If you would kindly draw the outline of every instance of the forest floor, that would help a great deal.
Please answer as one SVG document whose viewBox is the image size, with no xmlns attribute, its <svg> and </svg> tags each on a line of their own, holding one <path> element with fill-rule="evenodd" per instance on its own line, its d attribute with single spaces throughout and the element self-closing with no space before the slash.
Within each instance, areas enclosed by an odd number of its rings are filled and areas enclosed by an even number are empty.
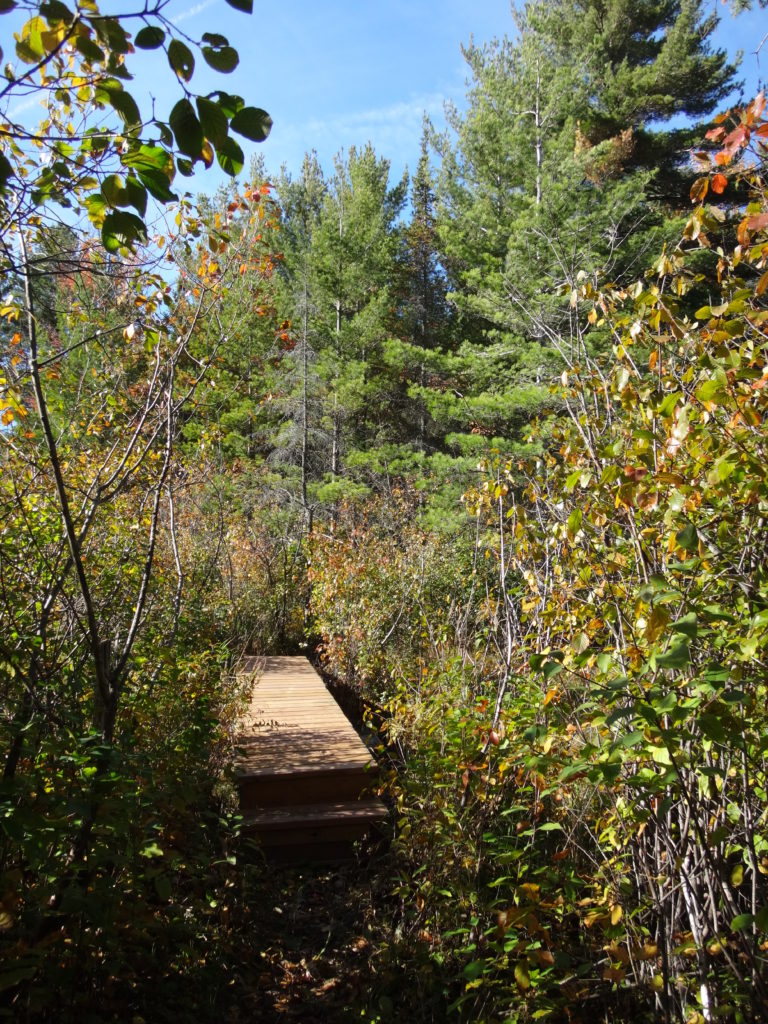
<svg viewBox="0 0 768 1024">
<path fill-rule="evenodd" d="M 231 990 L 233 999 L 225 1019 L 230 1024 L 248 1021 L 323 1024 L 351 1021 L 379 1022 L 401 1019 L 404 1010 L 417 1010 L 419 1021 L 445 1020 L 444 999 L 434 997 L 434 971 L 423 961 L 421 977 L 431 991 L 429 997 L 411 976 L 414 963 L 406 971 L 397 961 L 401 939 L 393 923 L 399 915 L 393 888 L 392 858 L 383 839 L 361 845 L 354 860 L 332 864 L 283 867 L 255 863 L 245 868 L 249 904 L 240 908 L 240 936 L 253 935 L 253 945 L 242 945 L 243 960 L 232 967 L 238 976 Z"/>
</svg>

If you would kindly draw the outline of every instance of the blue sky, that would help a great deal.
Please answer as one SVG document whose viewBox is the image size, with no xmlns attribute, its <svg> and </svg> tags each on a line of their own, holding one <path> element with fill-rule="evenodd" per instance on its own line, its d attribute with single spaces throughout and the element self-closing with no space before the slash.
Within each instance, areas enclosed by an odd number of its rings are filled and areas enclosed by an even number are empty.
<svg viewBox="0 0 768 1024">
<path fill-rule="evenodd" d="M 423 111 L 440 123 L 445 100 L 464 101 L 466 70 L 459 46 L 473 37 L 478 43 L 513 32 L 509 0 L 283 0 L 281 7 L 256 3 L 251 18 L 229 9 L 223 0 L 202 0 L 192 8 L 179 7 L 182 16 L 179 26 L 193 36 L 212 26 L 227 35 L 239 51 L 242 62 L 225 87 L 269 111 L 275 121 L 271 137 L 260 147 L 270 171 L 276 171 L 283 162 L 294 173 L 299 170 L 304 151 L 314 147 L 326 172 L 332 169 L 333 156 L 339 149 L 372 141 L 378 153 L 391 159 L 393 176 L 399 176 L 406 165 L 414 170 L 418 156 Z M 755 91 L 762 68 L 754 51 L 768 27 L 768 14 L 759 10 L 733 18 L 720 0 L 710 0 L 722 16 L 717 42 L 732 54 L 744 50 L 743 73 L 748 95 Z M 768 67 L 768 41 L 761 52 L 763 78 Z M 198 13 L 183 17 L 190 8 Z"/>
<path fill-rule="evenodd" d="M 272 174 L 284 163 L 296 174 L 305 151 L 314 147 L 326 172 L 330 172 L 336 151 L 371 141 L 379 154 L 391 159 L 393 177 L 399 177 L 406 165 L 414 170 L 418 156 L 423 111 L 440 124 L 445 100 L 463 104 L 466 70 L 459 46 L 473 35 L 478 44 L 513 31 L 509 0 L 282 0 L 282 6 L 257 1 L 251 17 L 233 10 L 222 0 L 171 0 L 166 11 L 181 31 L 198 40 L 204 31 L 223 32 L 240 53 L 240 65 L 231 76 L 215 75 L 200 60 L 191 85 L 201 93 L 218 87 L 245 96 L 247 103 L 268 109 L 275 122 L 271 137 L 260 147 L 245 141 L 246 156 L 261 151 Z M 759 76 L 768 69 L 768 41 L 758 58 L 753 53 L 768 27 L 768 13 L 758 10 L 733 18 L 720 0 L 709 0 L 723 17 L 716 41 L 731 53 L 744 50 L 743 74 L 749 96 L 755 92 Z M 145 87 L 156 96 L 159 111 L 167 111 L 178 91 L 169 68 L 157 65 L 163 58 L 161 51 L 136 56 L 136 97 Z M 218 173 L 197 174 L 188 187 L 212 192 L 224 176 Z M 11 26 L 7 15 L 0 24 L 4 37 Z M 0 40 L 7 56 L 13 51 L 7 38 Z M 114 3 L 104 0 L 103 9 L 111 9 Z"/>
</svg>

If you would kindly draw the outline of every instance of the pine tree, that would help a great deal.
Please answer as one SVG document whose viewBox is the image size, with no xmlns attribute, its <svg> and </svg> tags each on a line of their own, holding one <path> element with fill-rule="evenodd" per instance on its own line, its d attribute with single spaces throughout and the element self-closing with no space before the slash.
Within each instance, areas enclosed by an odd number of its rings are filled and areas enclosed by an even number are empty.
<svg viewBox="0 0 768 1024">
<path fill-rule="evenodd" d="M 352 147 L 346 160 L 338 158 L 314 235 L 318 288 L 318 372 L 325 385 L 325 425 L 331 440 L 323 496 L 330 501 L 343 494 L 363 493 L 367 486 L 361 478 L 369 476 L 365 453 L 380 442 L 388 432 L 389 414 L 383 402 L 388 372 L 383 354 L 389 337 L 392 302 L 390 291 L 397 248 L 396 224 L 405 200 L 406 180 L 389 187 L 389 161 L 378 157 L 370 144 L 359 151 Z"/>
<path fill-rule="evenodd" d="M 321 413 L 321 383 L 317 375 L 318 288 L 313 241 L 327 192 L 327 187 L 315 151 L 305 155 L 300 177 L 294 181 L 284 173 L 277 186 L 283 213 L 283 262 L 281 306 L 291 321 L 292 350 L 286 356 L 283 369 L 293 366 L 283 381 L 283 428 L 275 441 L 273 460 L 284 466 L 288 464 L 298 465 L 300 499 L 308 534 L 312 529 L 315 505 L 312 490 L 322 467 L 322 453 L 327 447 L 327 438 L 320 429 Z"/>
<path fill-rule="evenodd" d="M 727 88 L 734 72 L 721 52 L 711 53 L 707 44 L 715 21 L 702 18 L 698 0 L 648 2 L 630 6 L 623 0 L 560 0 L 530 3 L 515 15 L 516 38 L 465 50 L 473 80 L 467 113 L 451 117 L 456 141 L 443 140 L 439 214 L 440 234 L 454 288 L 452 299 L 465 316 L 465 351 L 477 431 L 511 435 L 548 402 L 544 387 L 557 369 L 577 364 L 585 348 L 606 343 L 574 302 L 577 286 L 586 280 L 626 279 L 642 270 L 645 252 L 658 250 L 665 235 L 678 229 L 664 220 L 679 204 L 682 170 L 675 162 L 681 134 L 655 131 L 658 122 L 680 112 L 699 115 L 712 107 Z M 649 164 L 660 162 L 667 168 L 654 176 Z"/>
</svg>

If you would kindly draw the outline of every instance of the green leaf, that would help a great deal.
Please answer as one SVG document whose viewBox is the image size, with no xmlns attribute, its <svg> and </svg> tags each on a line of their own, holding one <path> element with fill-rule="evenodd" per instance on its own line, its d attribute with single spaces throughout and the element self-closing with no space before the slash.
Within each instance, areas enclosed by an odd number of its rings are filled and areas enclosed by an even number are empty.
<svg viewBox="0 0 768 1024">
<path fill-rule="evenodd" d="M 196 100 L 197 110 L 204 134 L 215 147 L 224 146 L 228 133 L 228 124 L 226 115 L 218 104 L 200 95 Z"/>
<path fill-rule="evenodd" d="M 123 90 L 109 90 L 109 102 L 121 118 L 127 128 L 138 127 L 141 123 L 141 116 L 137 105 L 131 94 Z"/>
<path fill-rule="evenodd" d="M 129 177 L 125 183 L 125 191 L 128 203 L 136 209 L 140 217 L 144 217 L 147 206 L 147 190 L 140 181 L 135 178 Z"/>
<path fill-rule="evenodd" d="M 126 31 L 116 17 L 94 19 L 93 26 L 100 40 L 113 55 L 124 55 L 130 53 L 132 48 Z"/>
<path fill-rule="evenodd" d="M 37 48 L 29 39 L 24 39 L 16 42 L 15 50 L 18 58 L 23 62 L 27 64 L 37 64 L 42 58 L 43 54 L 42 45 Z M 40 38 L 38 33 L 37 40 Z"/>
<path fill-rule="evenodd" d="M 715 379 L 710 379 L 702 383 L 695 393 L 696 399 L 701 402 L 707 402 L 711 401 L 717 397 L 721 399 L 726 397 L 721 382 Z"/>
<path fill-rule="evenodd" d="M 222 145 L 216 147 L 216 153 L 218 161 L 223 170 L 231 176 L 235 176 L 241 171 L 244 164 L 244 156 L 242 151 L 238 144 L 228 136 Z"/>
<path fill-rule="evenodd" d="M 733 918 L 730 924 L 731 930 L 735 932 L 745 930 L 750 927 L 754 923 L 755 919 L 753 915 L 748 913 L 744 913 Z"/>
<path fill-rule="evenodd" d="M 656 665 L 662 668 L 678 669 L 687 666 L 690 662 L 690 653 L 687 642 L 677 644 L 670 648 L 665 654 L 656 655 Z"/>
<path fill-rule="evenodd" d="M 13 10 L 17 6 L 15 0 L 0 0 L 0 14 L 8 13 Z"/>
<path fill-rule="evenodd" d="M 665 397 L 659 407 L 659 414 L 663 417 L 667 417 L 671 416 L 678 402 L 683 399 L 683 395 L 679 392 L 673 392 Z"/>
<path fill-rule="evenodd" d="M 642 733 L 636 730 L 618 737 L 614 746 L 624 748 L 634 746 L 644 741 L 644 737 Z"/>
<path fill-rule="evenodd" d="M 229 5 L 235 9 L 248 14 L 252 14 L 253 8 L 253 0 L 225 0 Z"/>
<path fill-rule="evenodd" d="M 688 525 L 676 533 L 675 538 L 676 544 L 686 550 L 692 552 L 698 551 L 698 534 L 696 528 L 691 524 Z"/>
<path fill-rule="evenodd" d="M 136 172 L 141 182 L 152 196 L 161 202 L 167 202 L 172 201 L 178 198 L 176 194 L 171 190 L 169 181 L 167 175 L 162 171 L 152 168 L 147 167 L 145 168 L 137 168 Z"/>
<path fill-rule="evenodd" d="M 201 51 L 204 59 L 209 66 L 220 73 L 230 73 L 235 70 L 239 63 L 239 56 L 236 50 L 230 46 L 225 46 L 219 49 L 209 46 L 204 46 Z"/>
<path fill-rule="evenodd" d="M 216 96 L 218 104 L 228 119 L 233 118 L 244 106 L 244 101 L 241 96 L 227 94 L 221 90 L 211 94 L 211 96 Z"/>
<path fill-rule="evenodd" d="M 140 856 L 148 858 L 164 856 L 164 851 L 154 842 L 145 846 L 140 852 Z"/>
<path fill-rule="evenodd" d="M 189 82 L 193 74 L 195 65 L 194 56 L 187 46 L 182 41 L 173 38 L 168 48 L 168 56 L 169 64 L 179 78 L 183 79 L 185 82 Z"/>
<path fill-rule="evenodd" d="M 39 9 L 42 16 L 52 25 L 56 23 L 62 23 L 71 24 L 74 20 L 74 13 L 60 0 L 44 0 Z M 2 13 L 2 5 L 0 2 L 0 13 Z"/>
<path fill-rule="evenodd" d="M 134 38 L 134 42 L 137 47 L 147 50 L 151 50 L 159 48 L 163 43 L 165 39 L 165 32 L 158 26 L 146 26 L 139 31 Z"/>
<path fill-rule="evenodd" d="M 75 41 L 75 46 L 79 53 L 92 63 L 103 63 L 106 59 L 104 51 L 95 43 L 91 37 L 83 35 L 79 35 Z"/>
<path fill-rule="evenodd" d="M 109 205 L 101 192 L 100 192 L 85 198 L 85 205 L 88 211 L 88 216 L 92 223 L 97 227 L 101 225 L 110 208 Z"/>
<path fill-rule="evenodd" d="M 169 116 L 169 123 L 175 137 L 177 148 L 184 154 L 194 159 L 200 158 L 204 140 L 204 135 L 202 127 L 189 100 L 185 98 L 176 103 Z"/>
<path fill-rule="evenodd" d="M 692 612 L 668 626 L 669 631 L 683 634 L 690 639 L 696 639 L 698 631 L 698 624 L 696 612 Z"/>
<path fill-rule="evenodd" d="M 133 214 L 122 211 L 113 211 L 105 217 L 102 227 L 102 241 L 108 252 L 115 252 L 123 248 L 131 249 L 136 241 L 146 242 L 147 234 L 143 220 Z"/>
<path fill-rule="evenodd" d="M 268 137 L 273 122 L 268 113 L 260 108 L 250 107 L 243 107 L 233 118 L 230 125 L 231 129 L 255 142 L 262 142 Z"/>
<path fill-rule="evenodd" d="M 583 516 L 583 514 L 580 508 L 576 508 L 569 516 L 567 522 L 567 528 L 569 536 L 572 538 L 578 533 L 581 527 Z"/>
<path fill-rule="evenodd" d="M 486 965 L 484 961 L 473 961 L 465 965 L 463 972 L 465 978 L 470 981 L 474 981 L 484 972 Z"/>
<path fill-rule="evenodd" d="M 13 169 L 11 163 L 4 154 L 0 152 L 0 191 L 3 191 L 8 181 L 13 175 Z"/>
<path fill-rule="evenodd" d="M 119 207 L 122 205 L 127 205 L 127 203 L 121 203 L 121 195 L 124 191 L 121 180 L 118 175 L 113 174 L 106 177 L 102 183 L 101 191 L 107 204 L 112 207 Z"/>
<path fill-rule="evenodd" d="M 697 721 L 704 736 L 718 743 L 724 742 L 727 736 L 727 732 L 720 719 L 714 714 L 703 713 L 698 716 Z"/>
<path fill-rule="evenodd" d="M 149 168 L 160 170 L 166 170 L 170 164 L 169 154 L 161 147 L 150 144 L 143 144 L 137 149 L 131 151 L 122 158 L 122 163 L 126 166 L 138 169 Z"/>
</svg>

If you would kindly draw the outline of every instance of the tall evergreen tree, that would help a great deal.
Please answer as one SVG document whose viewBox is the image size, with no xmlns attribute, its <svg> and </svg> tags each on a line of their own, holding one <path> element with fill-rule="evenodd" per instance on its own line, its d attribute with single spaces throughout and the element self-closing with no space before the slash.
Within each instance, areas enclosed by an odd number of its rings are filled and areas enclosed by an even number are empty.
<svg viewBox="0 0 768 1024">
<path fill-rule="evenodd" d="M 382 354 L 389 336 L 392 302 L 390 291 L 397 248 L 396 226 L 406 198 L 406 179 L 389 187 L 389 161 L 378 157 L 370 144 L 359 151 L 352 147 L 346 160 L 338 158 L 313 239 L 317 260 L 319 331 L 318 372 L 326 387 L 326 424 L 331 440 L 324 495 L 329 499 L 359 489 L 346 471 L 357 465 L 365 476 L 365 452 L 379 443 L 388 430 L 388 413 L 380 399 L 387 373 Z"/>
<path fill-rule="evenodd" d="M 282 307 L 291 320 L 292 348 L 283 365 L 293 367 L 284 382 L 284 413 L 283 428 L 276 439 L 274 455 L 283 465 L 292 464 L 299 470 L 299 494 L 308 533 L 312 528 L 315 504 L 312 492 L 314 482 L 322 471 L 322 457 L 328 441 L 320 427 L 322 391 L 316 368 L 319 301 L 315 251 L 313 241 L 327 193 L 327 187 L 315 151 L 305 155 L 300 177 L 294 181 L 284 173 L 277 186 L 283 213 L 283 237 Z"/>
<path fill-rule="evenodd" d="M 465 50 L 473 80 L 467 113 L 451 117 L 456 141 L 443 140 L 439 216 L 440 233 L 454 287 L 453 299 L 467 318 L 465 355 L 481 431 L 512 433 L 546 402 L 543 387 L 558 366 L 577 364 L 585 344 L 601 344 L 600 331 L 591 328 L 574 299 L 577 284 L 587 279 L 623 279 L 642 269 L 644 253 L 659 248 L 670 206 L 679 206 L 681 167 L 675 163 L 681 134 L 658 131 L 658 123 L 678 113 L 701 114 L 714 107 L 734 74 L 723 53 L 710 51 L 708 42 L 716 21 L 703 18 L 699 0 L 652 0 L 630 7 L 624 0 L 538 0 L 515 14 L 516 38 Z M 654 178 L 651 163 L 665 166 Z"/>
</svg>

